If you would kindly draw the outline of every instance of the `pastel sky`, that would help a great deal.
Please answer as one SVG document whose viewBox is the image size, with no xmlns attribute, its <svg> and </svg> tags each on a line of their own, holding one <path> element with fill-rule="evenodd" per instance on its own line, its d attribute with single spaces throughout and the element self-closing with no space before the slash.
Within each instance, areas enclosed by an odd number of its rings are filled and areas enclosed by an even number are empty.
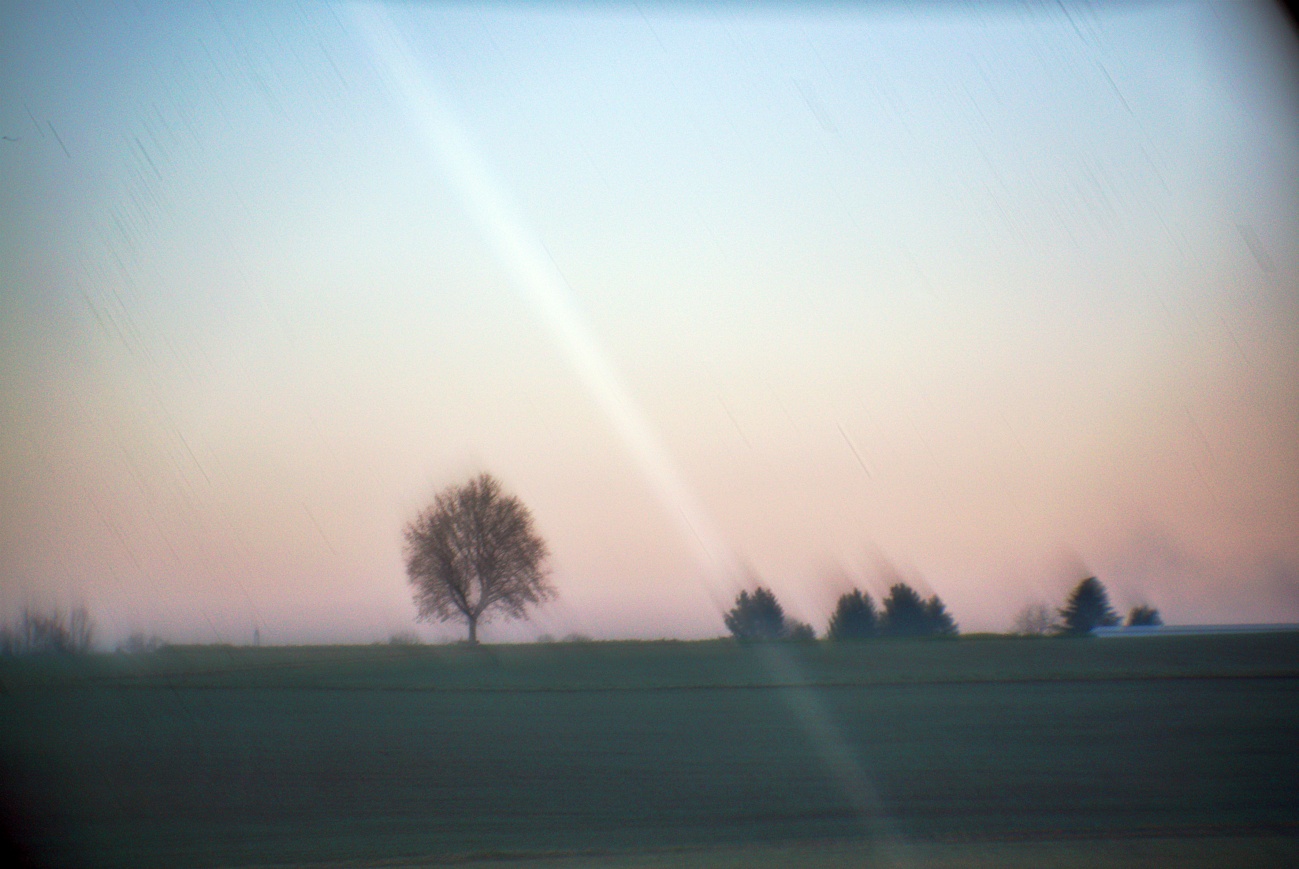
<svg viewBox="0 0 1299 869">
<path fill-rule="evenodd" d="M 137 630 L 176 641 L 269 642 L 373 641 L 413 629 L 429 640 L 459 637 L 461 625 L 416 625 L 402 558 L 402 528 L 440 488 L 489 470 L 529 506 L 550 546 L 557 599 L 526 622 L 487 624 L 489 642 L 580 632 L 598 638 L 721 635 L 721 610 L 740 588 L 765 582 L 795 616 L 822 628 L 836 597 L 854 584 L 877 595 L 899 577 L 942 597 L 964 631 L 1004 630 L 1028 602 L 1058 603 L 1083 575 L 1099 575 L 1119 609 L 1150 602 L 1172 623 L 1299 621 L 1299 80 L 1295 33 L 1271 5 L 1180 3 L 1075 5 L 627 4 L 230 5 L 72 4 L 0 10 L 0 616 L 10 620 L 25 606 L 89 606 L 105 646 Z"/>
</svg>

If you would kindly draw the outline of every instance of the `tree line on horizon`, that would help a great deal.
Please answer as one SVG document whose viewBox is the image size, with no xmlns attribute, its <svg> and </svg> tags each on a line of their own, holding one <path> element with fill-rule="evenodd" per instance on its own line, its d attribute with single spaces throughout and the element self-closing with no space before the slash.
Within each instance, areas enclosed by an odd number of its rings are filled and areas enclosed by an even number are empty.
<svg viewBox="0 0 1299 869">
<path fill-rule="evenodd" d="M 468 628 L 468 644 L 477 644 L 477 626 L 497 615 L 522 619 L 528 608 L 556 596 L 545 565 L 549 552 L 546 542 L 535 532 L 530 510 L 516 497 L 505 493 L 496 478 L 484 472 L 463 485 L 446 487 L 404 530 L 407 573 L 420 621 L 464 620 Z M 937 594 L 925 598 L 903 581 L 893 584 L 878 608 L 868 594 L 856 588 L 839 597 L 824 636 L 833 642 L 883 638 L 954 637 L 960 630 Z M 0 654 L 91 651 L 92 625 L 84 606 L 65 615 L 25 610 L 17 625 L 0 629 Z M 1080 581 L 1057 614 L 1042 605 L 1029 606 L 1016 620 L 1018 634 L 1086 635 L 1097 627 L 1119 625 L 1104 587 L 1095 576 Z M 761 586 L 740 592 L 723 622 L 733 637 L 743 642 L 816 640 L 813 626 L 788 617 L 770 589 Z M 1162 623 L 1157 609 L 1139 605 L 1128 614 L 1128 626 L 1154 626 Z M 157 638 L 134 634 L 118 651 L 150 651 L 163 645 Z M 394 635 L 389 642 L 398 646 L 419 641 L 414 635 Z"/>
<path fill-rule="evenodd" d="M 955 636 L 959 630 L 937 594 L 925 599 L 906 583 L 895 583 L 878 610 L 869 594 L 856 589 L 841 596 L 830 618 L 825 637 L 833 641 L 863 640 L 878 637 L 895 637 Z M 753 592 L 741 591 L 734 606 L 724 617 L 725 625 L 735 639 L 742 642 L 777 641 L 781 640 L 810 641 L 817 638 L 811 626 L 785 616 L 783 608 L 769 589 L 759 586 Z"/>
<path fill-rule="evenodd" d="M 960 631 L 937 594 L 925 599 L 906 583 L 895 583 L 877 608 L 869 594 L 855 588 L 839 598 L 829 620 L 824 639 L 836 642 L 891 638 L 954 637 Z M 1017 620 L 1015 634 L 1030 636 L 1086 636 L 1097 628 L 1118 626 L 1122 621 L 1110 604 L 1105 586 L 1095 576 L 1079 581 L 1059 610 L 1053 613 L 1044 605 L 1029 606 Z M 811 625 L 787 617 L 772 591 L 759 585 L 754 591 L 740 591 L 733 608 L 723 618 L 730 635 L 740 642 L 811 641 L 817 638 Z M 1126 623 L 1127 627 L 1153 627 L 1163 624 L 1158 610 L 1145 604 L 1131 608 Z"/>
<path fill-rule="evenodd" d="M 463 485 L 446 487 L 404 530 L 407 571 L 420 620 L 463 620 L 468 626 L 468 643 L 477 643 L 477 626 L 495 615 L 522 618 L 527 608 L 555 596 L 544 565 L 549 549 L 534 529 L 530 511 L 517 497 L 505 493 L 496 478 L 483 472 Z M 960 629 L 937 594 L 924 598 L 905 582 L 895 583 L 877 608 L 870 596 L 856 588 L 839 598 L 824 635 L 831 641 L 957 636 Z M 723 620 L 732 637 L 743 642 L 817 639 L 814 627 L 787 616 L 771 589 L 760 587 L 741 591 Z M 1022 633 L 1086 634 L 1096 627 L 1118 624 L 1103 585 L 1094 576 L 1081 581 L 1056 615 L 1042 607 Z M 1158 611 L 1138 606 L 1129 614 L 1129 625 L 1159 625 Z"/>
<path fill-rule="evenodd" d="M 960 631 L 937 594 L 925 599 L 906 583 L 894 583 L 878 608 L 868 593 L 855 588 L 839 597 L 823 637 L 832 643 L 894 638 L 956 637 Z M 1023 636 L 1087 636 L 1097 627 L 1115 627 L 1122 622 L 1109 603 L 1107 591 L 1096 576 L 1081 580 L 1055 614 L 1039 603 L 1022 611 L 1012 633 Z M 25 609 L 16 625 L 0 629 L 0 655 L 44 653 L 89 653 L 92 649 L 93 625 L 85 608 L 77 608 L 66 614 Z M 741 590 L 732 609 L 724 615 L 724 623 L 733 638 L 743 643 L 780 641 L 813 642 L 818 638 L 813 626 L 787 616 L 772 591 L 760 585 L 751 592 Z M 1158 610 L 1145 604 L 1131 608 L 1125 623 L 1129 627 L 1151 627 L 1163 624 Z M 118 646 L 118 652 L 135 653 L 155 651 L 165 645 L 157 638 L 136 633 Z M 412 632 L 390 636 L 389 645 L 417 645 L 421 642 Z M 561 642 L 589 642 L 591 638 L 572 633 Z M 537 642 L 557 642 L 553 637 L 545 636 Z"/>
</svg>

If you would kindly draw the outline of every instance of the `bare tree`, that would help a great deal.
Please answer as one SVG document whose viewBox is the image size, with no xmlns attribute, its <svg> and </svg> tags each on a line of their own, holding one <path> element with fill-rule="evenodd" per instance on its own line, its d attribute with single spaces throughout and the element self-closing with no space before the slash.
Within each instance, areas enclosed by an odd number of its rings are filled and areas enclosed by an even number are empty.
<svg viewBox="0 0 1299 869">
<path fill-rule="evenodd" d="M 527 606 L 552 598 L 555 594 L 543 565 L 548 553 L 546 543 L 534 532 L 531 512 L 515 497 L 504 494 L 498 481 L 484 472 L 464 485 L 447 487 L 404 531 L 407 570 L 420 620 L 464 619 L 468 624 L 468 642 L 477 643 L 477 625 L 498 613 L 513 618 L 523 617 Z"/>
<path fill-rule="evenodd" d="M 89 652 L 92 646 L 93 632 L 93 624 L 85 607 L 77 607 L 71 611 L 68 620 L 68 634 L 72 650 L 81 653 Z"/>
<path fill-rule="evenodd" d="M 1026 605 L 1015 617 L 1013 628 L 1014 633 L 1023 636 L 1043 636 L 1053 632 L 1057 629 L 1057 622 L 1054 612 L 1044 604 L 1039 602 Z"/>
<path fill-rule="evenodd" d="M 162 640 L 155 635 L 147 635 L 139 630 L 130 634 L 127 639 L 118 644 L 117 652 L 125 654 L 142 654 L 155 652 L 163 646 Z"/>
<path fill-rule="evenodd" d="M 9 654 L 48 653 L 87 653 L 92 650 L 93 624 L 85 607 L 76 607 L 66 614 L 58 609 L 46 612 L 25 607 L 16 626 L 0 629 L 0 653 Z"/>
</svg>

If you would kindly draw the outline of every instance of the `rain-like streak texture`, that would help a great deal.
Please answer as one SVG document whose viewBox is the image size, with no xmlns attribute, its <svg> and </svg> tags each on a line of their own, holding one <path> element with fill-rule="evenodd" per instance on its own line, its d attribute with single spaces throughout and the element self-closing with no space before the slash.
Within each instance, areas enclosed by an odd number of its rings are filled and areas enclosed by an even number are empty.
<svg viewBox="0 0 1299 869">
<path fill-rule="evenodd" d="M 940 594 L 963 631 L 1004 631 L 1027 605 L 1056 606 L 1083 574 L 1098 573 L 1122 610 L 1149 603 L 1172 624 L 1299 619 L 1299 291 L 1294 34 L 1270 4 L 953 6 L 444 4 L 270 7 L 215 3 L 142 10 L 134 6 L 0 7 L 0 614 L 11 619 L 27 604 L 90 608 L 108 645 L 136 628 L 190 641 L 366 641 L 416 627 L 401 559 L 401 528 L 438 489 L 486 470 L 526 501 L 551 547 L 558 601 L 523 621 L 493 625 L 492 642 L 576 631 L 600 638 L 714 638 L 738 582 L 768 585 L 797 618 L 819 628 L 850 584 L 882 597 L 894 565 L 926 594 Z M 455 625 L 432 625 L 424 639 L 454 639 Z"/>
</svg>

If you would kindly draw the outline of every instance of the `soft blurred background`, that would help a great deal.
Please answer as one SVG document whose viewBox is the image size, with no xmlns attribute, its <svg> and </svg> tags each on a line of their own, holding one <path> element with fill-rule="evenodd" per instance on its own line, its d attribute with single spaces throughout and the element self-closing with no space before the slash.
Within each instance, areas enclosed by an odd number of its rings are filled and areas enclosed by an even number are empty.
<svg viewBox="0 0 1299 869">
<path fill-rule="evenodd" d="M 105 647 L 138 630 L 185 642 L 367 642 L 412 629 L 428 640 L 459 637 L 461 626 L 416 626 L 402 559 L 402 526 L 443 487 L 489 470 L 529 506 L 550 546 L 558 599 L 526 622 L 487 625 L 488 642 L 579 632 L 596 638 L 719 636 L 719 604 L 760 577 L 795 616 L 822 628 L 836 597 L 854 583 L 877 595 L 898 577 L 941 596 L 964 631 L 1005 630 L 1025 603 L 1057 604 L 1082 575 L 1100 575 L 1118 608 L 1152 602 L 1169 623 L 1299 621 L 1299 73 L 1292 25 L 1272 4 L 1155 2 L 1117 5 L 561 4 L 502 3 L 380 7 L 272 4 L 5 4 L 0 12 L 0 613 L 8 621 L 26 607 L 88 607 Z M 512 238 L 550 257 L 561 327 L 502 255 Z M 484 168 L 518 220 L 493 236 L 465 166 Z M 471 162 L 456 163 L 429 133 L 430 116 L 464 136 Z"/>
</svg>

